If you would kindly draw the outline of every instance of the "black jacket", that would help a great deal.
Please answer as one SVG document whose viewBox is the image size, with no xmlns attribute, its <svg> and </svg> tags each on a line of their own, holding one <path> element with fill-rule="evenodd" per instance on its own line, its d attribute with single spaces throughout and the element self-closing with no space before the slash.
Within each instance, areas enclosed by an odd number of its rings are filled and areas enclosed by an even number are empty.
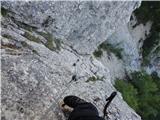
<svg viewBox="0 0 160 120">
<path fill-rule="evenodd" d="M 69 120 L 105 120 L 103 118 L 99 117 L 99 116 L 98 112 L 96 108 L 93 104 L 89 103 L 84 103 L 79 105 L 75 108 L 74 109 L 71 113 L 68 119 Z"/>
</svg>

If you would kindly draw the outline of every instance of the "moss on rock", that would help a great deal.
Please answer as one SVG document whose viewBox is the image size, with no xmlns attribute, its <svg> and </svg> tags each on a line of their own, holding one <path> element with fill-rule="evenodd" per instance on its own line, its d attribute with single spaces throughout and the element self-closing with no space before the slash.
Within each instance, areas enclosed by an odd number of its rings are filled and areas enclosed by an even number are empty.
<svg viewBox="0 0 160 120">
<path fill-rule="evenodd" d="M 93 52 L 93 55 L 96 57 L 101 57 L 103 55 L 103 51 L 107 51 L 107 52 L 115 54 L 115 56 L 116 56 L 120 59 L 122 59 L 122 54 L 121 53 L 123 49 L 121 48 L 116 47 L 118 46 L 114 46 L 111 44 L 105 42 L 101 44 L 97 47 L 99 48 Z"/>
</svg>

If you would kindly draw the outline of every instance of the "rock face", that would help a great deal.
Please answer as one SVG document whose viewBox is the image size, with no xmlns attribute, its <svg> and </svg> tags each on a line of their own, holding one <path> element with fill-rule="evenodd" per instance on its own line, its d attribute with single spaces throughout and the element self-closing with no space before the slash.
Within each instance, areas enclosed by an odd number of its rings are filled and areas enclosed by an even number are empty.
<svg viewBox="0 0 160 120">
<path fill-rule="evenodd" d="M 128 22 L 131 14 L 134 9 L 138 7 L 139 3 L 140 2 L 124 2 L 126 1 L 118 2 L 100 2 L 96 1 L 90 2 L 38 2 L 23 2 L 19 1 L 21 2 L 6 2 L 2 3 L 6 8 L 14 12 L 19 21 L 21 21 L 30 25 L 32 25 L 42 29 L 45 29 L 50 32 L 55 36 L 60 38 L 63 40 L 67 40 L 67 43 L 70 43 L 73 47 L 75 49 L 79 52 L 83 54 L 85 54 L 92 53 L 100 43 L 101 43 L 119 27 L 119 26 L 124 25 Z M 88 47 L 88 46 L 92 46 L 93 47 Z"/>
<path fill-rule="evenodd" d="M 153 73 L 159 76 L 160 78 L 160 53 L 159 49 L 157 49 L 157 52 L 156 50 L 157 53 L 154 53 L 152 52 L 149 57 L 150 59 L 150 64 L 146 67 L 145 68 L 147 72 L 147 73 L 152 74 Z M 153 49 L 159 48 L 157 44 L 157 47 L 156 47 Z"/>
<path fill-rule="evenodd" d="M 122 59 L 117 61 L 117 59 L 113 57 L 109 58 L 113 60 L 109 60 L 108 62 L 108 55 L 105 55 L 101 57 L 101 61 L 103 64 L 104 65 L 108 67 L 109 65 L 110 70 L 112 73 L 116 73 L 116 75 L 112 75 L 113 79 L 116 77 L 119 78 L 117 77 L 123 78 L 124 76 L 125 70 L 128 72 L 139 71 L 144 70 L 149 74 L 153 73 L 153 72 L 159 76 L 160 76 L 160 55 L 159 44 L 156 45 L 148 56 L 148 58 L 150 62 L 150 64 L 143 66 L 142 65 L 144 57 L 143 59 L 142 56 L 142 46 L 145 39 L 150 35 L 150 31 L 152 26 L 152 21 L 149 21 L 145 24 L 138 24 L 138 22 L 135 15 L 133 13 L 131 18 L 132 18 L 126 25 L 119 27 L 119 29 L 110 36 L 108 38 L 105 42 L 109 43 L 120 48 L 122 48 Z M 116 65 L 118 69 L 114 69 Z"/>
<path fill-rule="evenodd" d="M 151 20 L 150 22 L 149 20 L 145 25 L 141 24 L 137 25 L 137 21 L 135 16 L 132 13 L 132 19 L 126 25 L 122 26 L 105 41 L 114 45 L 116 45 L 121 48 L 122 48 L 123 64 L 124 68 L 129 72 L 130 71 L 136 71 L 141 70 L 142 55 L 141 50 L 143 43 L 143 42 L 146 38 L 148 34 L 149 35 L 152 24 Z"/>
<path fill-rule="evenodd" d="M 127 23 L 133 10 L 140 5 L 140 2 L 126 2 L 121 2 L 2 2 L 2 38 L 1 42 L 2 82 L 2 119 L 11 120 L 66 120 L 62 112 L 59 108 L 58 103 L 65 95 L 76 95 L 96 105 L 101 115 L 105 102 L 105 98 L 110 95 L 111 92 L 115 90 L 112 83 L 111 79 L 114 75 L 110 69 L 109 65 L 104 65 L 105 62 L 97 59 L 91 54 L 97 47 L 101 43 L 109 37 L 114 31 Z M 112 103 L 108 110 L 110 114 L 108 116 L 110 120 L 141 120 L 140 116 L 135 113 L 123 100 L 119 93 Z"/>
</svg>

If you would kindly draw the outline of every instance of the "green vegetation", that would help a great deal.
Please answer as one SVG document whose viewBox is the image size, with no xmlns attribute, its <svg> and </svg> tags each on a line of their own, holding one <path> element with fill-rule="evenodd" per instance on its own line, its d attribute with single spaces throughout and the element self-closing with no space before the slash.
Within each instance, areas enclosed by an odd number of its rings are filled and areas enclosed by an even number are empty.
<svg viewBox="0 0 160 120">
<path fill-rule="evenodd" d="M 99 81 L 103 81 L 104 77 L 103 75 L 103 77 L 97 76 L 92 76 L 91 78 L 90 76 L 86 82 L 90 82 L 90 81 L 94 82 Z"/>
<path fill-rule="evenodd" d="M 96 49 L 93 53 L 94 56 L 97 57 L 101 57 L 103 55 L 103 51 L 99 49 L 97 51 Z"/>
<path fill-rule="evenodd" d="M 1 7 L 1 15 L 4 17 L 6 17 L 8 13 L 8 10 L 3 7 Z"/>
<path fill-rule="evenodd" d="M 138 108 L 138 102 L 137 95 L 137 91 L 133 86 L 131 83 L 126 82 L 122 80 L 117 80 L 115 84 L 116 88 L 122 93 L 124 99 L 133 109 L 137 110 Z"/>
<path fill-rule="evenodd" d="M 159 120 L 160 118 L 160 82 L 160 78 L 155 74 L 149 75 L 144 72 L 135 72 L 131 74 L 131 79 L 128 81 L 121 80 L 117 80 L 115 83 L 115 87 L 121 92 L 124 99 L 132 108 L 136 110 L 137 113 L 141 115 L 143 120 Z"/>
<path fill-rule="evenodd" d="M 13 37 L 11 35 L 7 34 L 2 34 L 3 37 L 9 39 L 13 39 Z"/>
<path fill-rule="evenodd" d="M 43 44 L 49 49 L 53 51 L 60 50 L 61 45 L 61 41 L 59 39 L 53 38 L 52 34 L 43 32 L 37 32 L 38 34 L 44 37 L 47 41 L 44 43 Z M 39 37 L 34 36 L 34 35 L 29 32 L 25 32 L 23 36 L 30 40 L 31 41 L 39 43 L 43 43 L 42 42 Z"/>
<path fill-rule="evenodd" d="M 47 40 L 47 41 L 45 45 L 47 48 L 53 51 L 55 50 L 55 47 L 52 40 L 51 39 Z"/>
<path fill-rule="evenodd" d="M 9 17 L 17 26 L 18 24 L 18 27 L 22 28 L 31 32 L 32 32 L 32 31 L 37 29 L 37 27 L 27 24 L 23 22 L 17 20 L 12 16 L 10 15 L 12 14 L 16 14 L 14 12 L 7 9 L 3 7 L 1 7 L 1 15 L 4 17 Z M 8 14 L 9 13 L 11 14 Z"/>
<path fill-rule="evenodd" d="M 114 46 L 108 43 L 104 42 L 105 43 L 100 44 L 97 50 L 94 51 L 93 55 L 96 57 L 101 57 L 103 55 L 103 51 L 107 51 L 107 52 L 115 54 L 120 60 L 122 57 L 122 53 L 121 55 L 122 49 L 122 48 L 115 47 L 119 45 Z"/>
<path fill-rule="evenodd" d="M 160 17 L 160 2 L 158 1 L 143 1 L 140 8 L 136 10 L 134 11 L 136 12 L 134 12 L 136 16 L 139 23 L 147 24 L 146 23 L 146 22 L 151 21 L 153 22 L 151 29 L 151 33 L 150 34 L 144 42 L 143 46 L 142 47 L 143 64 L 144 65 L 148 65 L 149 63 L 149 56 L 154 47 L 158 45 L 160 42 L 160 23 L 159 25 Z"/>
<path fill-rule="evenodd" d="M 35 42 L 40 43 L 41 42 L 39 38 L 33 35 L 29 32 L 25 32 L 23 36 L 29 40 Z"/>
<path fill-rule="evenodd" d="M 2 7 L 1 8 L 1 14 L 4 16 L 8 15 L 9 18 L 20 28 L 22 28 L 26 30 L 26 32 L 22 35 L 26 38 L 31 41 L 44 44 L 48 49 L 52 50 L 53 51 L 60 50 L 61 45 L 61 41 L 60 40 L 53 37 L 52 34 L 44 32 L 39 32 L 37 31 L 37 27 L 33 26 L 23 22 L 16 20 L 12 15 L 11 17 L 8 13 L 14 14 L 14 12 L 8 10 Z M 34 32 L 35 32 L 44 37 L 47 41 L 44 43 L 40 40 L 40 38 L 31 33 Z M 3 37 L 10 39 L 13 37 L 9 35 L 3 35 Z M 33 52 L 35 52 L 34 50 Z"/>
<path fill-rule="evenodd" d="M 60 40 L 53 37 L 52 34 L 43 32 L 36 32 L 39 34 L 44 37 L 47 41 L 45 44 L 46 47 L 51 50 L 54 51 L 57 49 L 58 50 L 60 50 L 61 45 L 61 41 Z M 55 43 L 55 44 L 54 45 L 54 43 Z"/>
</svg>

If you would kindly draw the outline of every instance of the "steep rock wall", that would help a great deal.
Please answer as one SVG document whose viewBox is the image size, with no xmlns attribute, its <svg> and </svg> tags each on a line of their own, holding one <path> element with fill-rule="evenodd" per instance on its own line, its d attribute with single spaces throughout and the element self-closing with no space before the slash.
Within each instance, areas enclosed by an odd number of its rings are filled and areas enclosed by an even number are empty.
<svg viewBox="0 0 160 120">
<path fill-rule="evenodd" d="M 62 2 L 23 2 L 19 1 L 21 2 L 2 2 L 2 5 L 12 11 L 16 14 L 15 16 L 18 20 L 28 24 L 42 29 L 46 29 L 49 33 L 50 32 L 55 36 L 61 38 L 62 40 L 66 40 L 72 45 L 74 49 L 83 54 L 89 54 L 93 52 L 100 43 L 101 43 L 119 27 L 126 24 L 129 20 L 131 14 L 133 10 L 139 6 L 139 2 L 128 2 L 124 1 L 118 2 L 115 1 L 111 2 L 103 2 L 105 1 L 100 2 L 96 1 L 88 2 L 83 2 L 79 1 L 79 2 L 74 1 Z M 87 47 L 90 46 L 92 47 Z"/>
<path fill-rule="evenodd" d="M 146 38 L 150 33 L 151 25 L 152 27 L 152 22 L 150 21 L 148 21 L 145 25 L 141 24 L 137 24 L 137 20 L 133 13 L 132 15 L 132 19 L 126 25 L 122 26 L 106 40 L 106 42 L 116 46 L 122 49 L 121 53 L 122 55 L 122 59 L 124 68 L 129 72 L 137 71 L 141 70 L 141 66 L 143 58 L 142 57 L 142 47 L 143 43 Z"/>
<path fill-rule="evenodd" d="M 2 118 L 9 120 L 15 119 L 18 120 L 26 120 L 30 119 L 37 120 L 65 120 L 63 113 L 59 108 L 58 103 L 64 96 L 72 94 L 79 96 L 90 102 L 94 103 L 102 116 L 102 110 L 105 103 L 105 98 L 115 89 L 112 84 L 111 79 L 111 72 L 108 67 L 106 67 L 98 60 L 89 54 L 115 30 L 119 27 L 120 23 L 125 24 L 127 23 L 132 11 L 136 8 L 139 2 L 2 2 L 3 11 L 2 24 L 2 39 L 1 50 L 2 58 L 1 56 L 2 66 Z M 112 120 L 116 119 L 121 120 L 139 120 L 141 119 L 123 100 L 120 94 L 114 99 L 114 100 L 109 109 L 109 119 Z M 73 76 L 75 76 L 77 80 L 72 80 Z M 93 28 L 95 23 L 98 28 Z"/>
</svg>

